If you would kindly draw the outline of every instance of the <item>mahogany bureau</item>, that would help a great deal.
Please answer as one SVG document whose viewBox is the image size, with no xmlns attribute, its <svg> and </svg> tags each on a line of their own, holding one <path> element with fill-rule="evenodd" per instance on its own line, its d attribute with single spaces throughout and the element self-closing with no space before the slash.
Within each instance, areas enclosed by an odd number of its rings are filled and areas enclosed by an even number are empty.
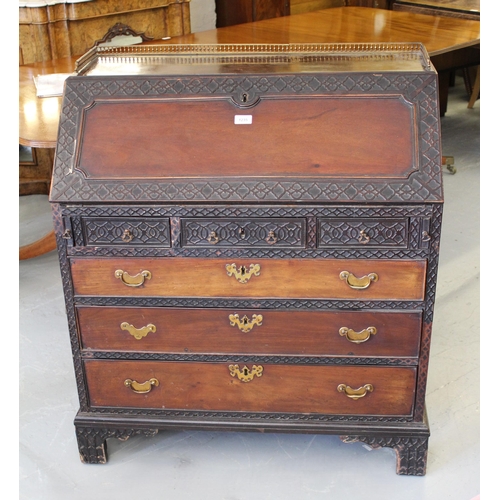
<svg viewBox="0 0 500 500">
<path fill-rule="evenodd" d="M 171 45 L 93 49 L 78 61 L 76 74 L 66 81 L 50 198 L 53 212 L 80 406 L 75 422 L 80 457 L 85 464 L 106 462 L 106 440 L 173 428 L 337 434 L 346 442 L 361 441 L 373 447 L 392 447 L 396 452 L 398 474 L 424 475 L 429 429 L 424 411 L 443 202 L 437 76 L 421 44 L 368 45 L 316 44 L 294 45 Z"/>
</svg>

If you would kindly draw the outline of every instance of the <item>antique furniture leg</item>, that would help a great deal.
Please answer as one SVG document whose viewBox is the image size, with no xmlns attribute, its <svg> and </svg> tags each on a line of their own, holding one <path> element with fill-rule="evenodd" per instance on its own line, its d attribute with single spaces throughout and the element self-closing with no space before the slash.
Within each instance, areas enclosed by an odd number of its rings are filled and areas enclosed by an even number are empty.
<svg viewBox="0 0 500 500">
<path fill-rule="evenodd" d="M 121 441 L 125 441 L 135 434 L 143 434 L 149 437 L 157 434 L 158 429 L 134 429 L 99 427 L 91 427 L 83 423 L 78 423 L 78 417 L 75 421 L 76 434 L 79 452 L 82 463 L 91 464 L 103 464 L 107 462 L 107 455 L 106 440 L 109 438 L 116 438 Z"/>
</svg>

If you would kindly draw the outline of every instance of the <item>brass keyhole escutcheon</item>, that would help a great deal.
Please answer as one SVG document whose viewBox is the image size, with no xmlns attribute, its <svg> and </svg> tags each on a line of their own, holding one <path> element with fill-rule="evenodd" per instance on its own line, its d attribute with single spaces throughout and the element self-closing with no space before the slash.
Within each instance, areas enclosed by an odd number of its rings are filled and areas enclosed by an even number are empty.
<svg viewBox="0 0 500 500">
<path fill-rule="evenodd" d="M 216 244 L 219 242 L 219 238 L 216 233 L 215 231 L 211 231 L 207 239 L 208 242 L 212 244 Z"/>
<path fill-rule="evenodd" d="M 261 377 L 263 373 L 263 367 L 260 365 L 253 365 L 250 370 L 246 365 L 240 371 L 239 365 L 229 365 L 228 369 L 232 377 L 237 377 L 241 381 L 246 383 L 252 381 L 256 377 Z"/>
<path fill-rule="evenodd" d="M 253 314 L 251 320 L 245 315 L 240 319 L 238 314 L 230 314 L 229 316 L 230 326 L 237 326 L 242 332 L 247 333 L 252 330 L 254 326 L 262 326 L 263 316 L 261 315 Z"/>
<path fill-rule="evenodd" d="M 369 392 L 373 392 L 374 388 L 372 384 L 366 384 L 361 387 L 357 389 L 353 389 L 345 384 L 340 384 L 337 388 L 338 392 L 344 393 L 348 397 L 353 400 L 357 400 L 365 396 Z"/>
<path fill-rule="evenodd" d="M 226 270 L 228 276 L 234 276 L 239 282 L 244 284 L 248 282 L 253 275 L 258 276 L 260 275 L 260 264 L 250 264 L 248 268 L 244 265 L 237 268 L 235 263 L 231 264 L 226 264 Z"/>
<path fill-rule="evenodd" d="M 269 231 L 268 235 L 266 238 L 266 242 L 271 245 L 275 244 L 278 240 L 276 236 L 274 231 Z"/>
<path fill-rule="evenodd" d="M 361 244 L 367 244 L 370 240 L 370 238 L 363 228 L 361 231 L 360 229 L 358 240 Z"/>
<path fill-rule="evenodd" d="M 125 229 L 122 235 L 121 239 L 125 242 L 127 243 L 133 240 L 134 237 L 132 233 L 129 229 Z"/>
<path fill-rule="evenodd" d="M 244 228 L 239 228 L 238 233 L 241 239 L 245 239 L 246 237 L 246 233 Z"/>
</svg>

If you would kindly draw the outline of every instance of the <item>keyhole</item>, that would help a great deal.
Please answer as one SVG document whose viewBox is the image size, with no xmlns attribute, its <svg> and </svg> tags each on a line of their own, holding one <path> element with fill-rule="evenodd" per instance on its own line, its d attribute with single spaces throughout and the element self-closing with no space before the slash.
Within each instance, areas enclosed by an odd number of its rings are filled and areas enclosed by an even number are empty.
<svg viewBox="0 0 500 500">
<path fill-rule="evenodd" d="M 246 377 L 249 373 L 249 369 L 246 367 L 244 367 L 243 372 Z"/>
<path fill-rule="evenodd" d="M 238 231 L 241 238 L 244 239 L 246 236 L 244 228 L 239 228 L 239 231 Z"/>
<path fill-rule="evenodd" d="M 242 95 L 242 102 L 245 103 L 248 101 L 248 94 L 244 93 Z"/>
</svg>

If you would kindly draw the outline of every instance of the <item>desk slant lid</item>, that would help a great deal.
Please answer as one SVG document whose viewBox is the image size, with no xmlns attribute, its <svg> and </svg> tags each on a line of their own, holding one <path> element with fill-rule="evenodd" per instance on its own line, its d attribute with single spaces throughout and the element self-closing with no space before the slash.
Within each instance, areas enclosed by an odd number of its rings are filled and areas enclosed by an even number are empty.
<svg viewBox="0 0 500 500">
<path fill-rule="evenodd" d="M 77 75 L 66 80 L 51 195 L 54 202 L 244 202 L 403 202 L 442 201 L 439 117 L 436 74 L 422 45 L 417 44 L 181 45 L 176 44 L 93 49 L 77 62 Z"/>
</svg>

